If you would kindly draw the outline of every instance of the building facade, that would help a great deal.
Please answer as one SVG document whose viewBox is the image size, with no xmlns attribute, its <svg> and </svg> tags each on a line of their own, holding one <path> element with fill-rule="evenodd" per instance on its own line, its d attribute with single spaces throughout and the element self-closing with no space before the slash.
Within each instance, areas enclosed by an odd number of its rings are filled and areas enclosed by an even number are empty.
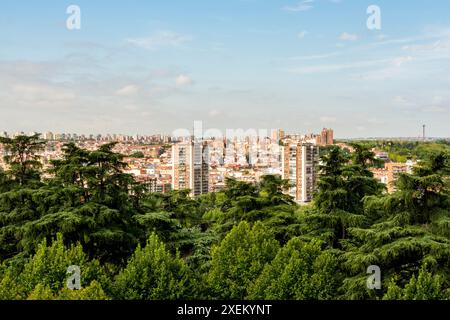
<svg viewBox="0 0 450 320">
<path fill-rule="evenodd" d="M 319 152 L 319 147 L 313 144 L 303 143 L 290 143 L 282 148 L 282 169 L 283 179 L 289 180 L 290 186 L 288 193 L 294 198 L 296 202 L 303 203 L 308 203 L 312 201 L 316 187 L 318 166 Z"/>
<path fill-rule="evenodd" d="M 172 150 L 172 162 L 173 166 L 172 177 L 172 190 L 191 190 L 191 196 L 196 196 L 208 193 L 209 191 L 209 149 L 206 142 L 200 142 L 192 141 L 190 142 L 184 142 L 173 145 Z"/>
<path fill-rule="evenodd" d="M 411 168 L 408 164 L 404 163 L 389 162 L 385 164 L 385 168 L 387 172 L 387 180 L 386 185 L 387 183 L 388 192 L 391 193 L 395 192 L 397 190 L 395 184 L 400 174 L 407 174 L 412 172 Z"/>
<path fill-rule="evenodd" d="M 320 142 L 319 144 L 323 146 L 329 145 L 333 145 L 334 143 L 334 133 L 333 129 L 324 128 L 319 136 Z"/>
</svg>

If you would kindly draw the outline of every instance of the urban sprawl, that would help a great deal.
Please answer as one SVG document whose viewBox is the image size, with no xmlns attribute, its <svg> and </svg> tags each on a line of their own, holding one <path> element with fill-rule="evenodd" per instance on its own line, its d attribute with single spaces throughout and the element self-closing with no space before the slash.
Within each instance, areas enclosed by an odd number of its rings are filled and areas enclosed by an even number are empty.
<svg viewBox="0 0 450 320">
<path fill-rule="evenodd" d="M 161 135 L 146 136 L 104 135 L 55 134 L 50 131 L 40 135 L 47 142 L 40 155 L 44 169 L 49 167 L 52 160 L 60 159 L 63 153 L 62 148 L 68 142 L 75 142 L 79 147 L 93 151 L 103 144 L 116 142 L 114 150 L 125 156 L 123 160 L 128 166 L 125 172 L 134 176 L 136 180 L 145 184 L 150 192 L 166 193 L 172 190 L 190 190 L 192 196 L 219 191 L 225 187 L 226 179 L 231 178 L 241 181 L 256 183 L 265 175 L 279 175 L 290 182 L 290 187 L 287 191 L 299 204 L 312 202 L 320 164 L 320 149 L 335 144 L 333 129 L 324 128 L 319 134 L 286 134 L 284 130 L 272 130 L 270 136 L 244 136 L 213 138 L 176 137 Z M 373 149 L 377 158 L 384 161 L 384 167 L 372 169 L 375 177 L 387 186 L 389 192 L 395 191 L 393 182 L 398 173 L 410 173 L 415 163 L 411 160 L 405 163 L 392 162 L 386 152 Z M 2 161 L 6 151 L 0 143 L 0 167 L 6 170 L 6 164 Z M 3 131 L 0 136 L 11 137 L 26 134 L 22 132 L 11 134 Z M 340 146 L 352 153 L 352 146 L 339 142 Z"/>
</svg>

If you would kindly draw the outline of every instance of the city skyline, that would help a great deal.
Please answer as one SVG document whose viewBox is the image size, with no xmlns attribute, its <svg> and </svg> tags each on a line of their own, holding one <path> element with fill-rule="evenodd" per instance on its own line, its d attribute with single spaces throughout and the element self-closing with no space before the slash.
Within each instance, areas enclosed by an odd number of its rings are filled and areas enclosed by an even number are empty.
<svg viewBox="0 0 450 320">
<path fill-rule="evenodd" d="M 169 138 L 179 138 L 192 136 L 193 131 L 191 128 L 189 136 L 182 136 L 174 134 L 179 131 L 190 130 L 187 128 L 180 128 L 171 133 L 162 132 L 144 133 L 103 132 L 60 132 L 48 130 L 40 132 L 33 130 L 29 132 L 20 131 L 16 130 L 12 131 L 0 131 L 0 136 L 8 137 L 12 137 L 20 135 L 31 135 L 38 134 L 45 140 L 65 140 L 62 138 L 82 138 L 86 139 L 102 137 L 103 138 L 126 137 L 133 138 L 137 137 L 146 138 L 164 137 Z M 387 139 L 400 140 L 423 141 L 446 140 L 450 139 L 450 137 L 444 137 L 423 135 L 422 131 L 422 135 L 414 136 L 374 136 L 358 137 L 346 138 L 338 135 L 334 137 L 339 140 L 352 140 L 356 141 L 361 140 Z M 244 133 L 244 135 L 239 135 L 240 138 L 251 137 L 256 137 L 253 135 L 246 135 L 245 133 L 258 131 L 255 129 L 250 128 L 246 130 L 241 128 L 235 129 L 228 129 L 222 130 L 215 128 L 206 128 L 204 132 L 222 132 L 225 134 L 219 135 L 207 135 L 203 137 L 204 139 L 219 138 L 231 138 L 236 135 L 226 135 L 226 131 L 237 133 Z M 299 136 L 318 135 L 319 129 L 314 132 L 286 131 L 287 136 Z M 260 134 L 256 135 L 261 138 L 263 137 L 270 138 L 273 132 L 279 130 L 285 131 L 284 129 L 263 129 L 259 132 L 264 132 L 268 134 Z M 47 134 L 59 138 L 46 139 Z M 321 130 L 334 130 L 331 128 L 324 128 Z"/>
<path fill-rule="evenodd" d="M 391 137 L 421 137 L 423 124 L 427 124 L 427 136 L 449 138 L 450 108 L 449 78 L 450 58 L 450 25 L 447 17 L 450 7 L 449 1 L 436 1 L 431 4 L 425 1 L 371 1 L 329 0 L 283 1 L 236 0 L 224 2 L 198 1 L 130 1 L 125 4 L 83 0 L 74 2 L 62 1 L 57 5 L 49 1 L 28 4 L 26 8 L 15 2 L 4 3 L 0 12 L 0 37 L 3 41 L 0 56 L 0 131 L 14 132 L 19 131 L 135 134 L 170 134 L 178 128 L 191 128 L 194 120 L 202 120 L 211 128 L 282 128 L 289 132 L 315 132 L 325 127 L 334 129 L 338 138 Z M 67 8 L 71 3 L 81 7 L 81 30 L 68 30 L 66 26 Z M 381 8 L 381 30 L 369 30 L 366 25 L 368 6 L 374 4 Z"/>
</svg>

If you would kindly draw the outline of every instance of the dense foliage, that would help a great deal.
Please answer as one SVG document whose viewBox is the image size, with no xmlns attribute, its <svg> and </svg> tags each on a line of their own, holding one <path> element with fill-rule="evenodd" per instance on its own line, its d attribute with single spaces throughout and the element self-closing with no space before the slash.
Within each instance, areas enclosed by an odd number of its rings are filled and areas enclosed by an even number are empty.
<svg viewBox="0 0 450 320">
<path fill-rule="evenodd" d="M 389 140 L 369 141 L 358 141 L 358 144 L 361 144 L 367 147 L 374 148 L 387 152 L 391 160 L 395 162 L 405 162 L 409 159 L 416 160 L 424 159 L 431 153 L 450 153 L 450 140 L 446 140 L 439 140 L 431 142 L 411 141 L 399 141 L 401 140 L 393 141 Z"/>
<path fill-rule="evenodd" d="M 186 189 L 165 194 L 148 193 L 144 187 L 122 171 L 126 166 L 121 155 L 113 152 L 114 144 L 106 144 L 94 151 L 82 150 L 74 144 L 65 145 L 62 159 L 53 161 L 49 169 L 43 170 L 38 155 L 43 146 L 38 136 L 22 136 L 12 139 L 0 138 L 6 150 L 5 160 L 8 169 L 0 172 L 0 299 L 144 299 L 400 299 L 450 299 L 450 196 L 449 192 L 450 160 L 448 149 L 438 148 L 420 154 L 421 163 L 411 175 L 399 175 L 396 193 L 387 194 L 385 188 L 373 178 L 370 167 L 378 165 L 368 146 L 353 144 L 355 152 L 350 154 L 335 146 L 323 151 L 317 192 L 313 204 L 299 207 L 284 191 L 289 185 L 278 176 L 266 176 L 256 185 L 228 179 L 225 190 L 191 199 Z M 367 268 L 373 265 L 381 267 L 382 289 L 369 289 L 367 285 Z M 81 290 L 67 289 L 68 266 L 78 266 L 81 271 Z"/>
</svg>

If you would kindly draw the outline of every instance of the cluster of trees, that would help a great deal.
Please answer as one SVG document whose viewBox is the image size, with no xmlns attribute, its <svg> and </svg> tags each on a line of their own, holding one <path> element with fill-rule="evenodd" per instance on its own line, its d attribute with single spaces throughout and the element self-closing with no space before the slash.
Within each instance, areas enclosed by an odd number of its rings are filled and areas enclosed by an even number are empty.
<svg viewBox="0 0 450 320">
<path fill-rule="evenodd" d="M 405 162 L 409 159 L 416 160 L 427 158 L 430 153 L 437 153 L 441 152 L 448 153 L 450 152 L 450 140 L 439 140 L 432 142 L 410 141 L 396 141 L 383 140 L 379 141 L 363 141 L 357 142 L 371 148 L 376 148 L 388 152 L 390 159 L 395 162 Z"/>
<path fill-rule="evenodd" d="M 430 153 L 412 175 L 399 175 L 396 193 L 387 194 L 384 187 L 373 178 L 369 167 L 376 165 L 373 153 L 366 146 L 354 145 L 355 153 L 349 154 L 336 147 L 329 148 L 322 156 L 318 189 L 314 202 L 307 206 L 297 206 L 284 191 L 288 186 L 287 182 L 276 176 L 265 176 L 257 185 L 228 179 L 225 190 L 191 199 L 187 190 L 158 194 L 146 192 L 146 186 L 135 182 L 132 176 L 122 173 L 126 166 L 121 155 L 113 152 L 114 144 L 106 144 L 93 151 L 82 150 L 74 144 L 65 144 L 63 158 L 52 162 L 49 170 L 43 170 L 37 154 L 44 146 L 37 136 L 21 136 L 13 139 L 0 138 L 6 150 L 5 161 L 9 169 L 0 172 L 0 299 L 61 299 L 65 300 L 136 299 L 140 300 L 177 299 L 444 299 L 450 298 L 450 196 L 449 192 L 450 156 L 445 152 Z M 367 268 L 372 265 L 380 266 L 382 285 L 378 291 L 367 287 Z M 81 290 L 71 290 L 67 288 L 68 266 L 79 266 L 81 273 Z"/>
</svg>

